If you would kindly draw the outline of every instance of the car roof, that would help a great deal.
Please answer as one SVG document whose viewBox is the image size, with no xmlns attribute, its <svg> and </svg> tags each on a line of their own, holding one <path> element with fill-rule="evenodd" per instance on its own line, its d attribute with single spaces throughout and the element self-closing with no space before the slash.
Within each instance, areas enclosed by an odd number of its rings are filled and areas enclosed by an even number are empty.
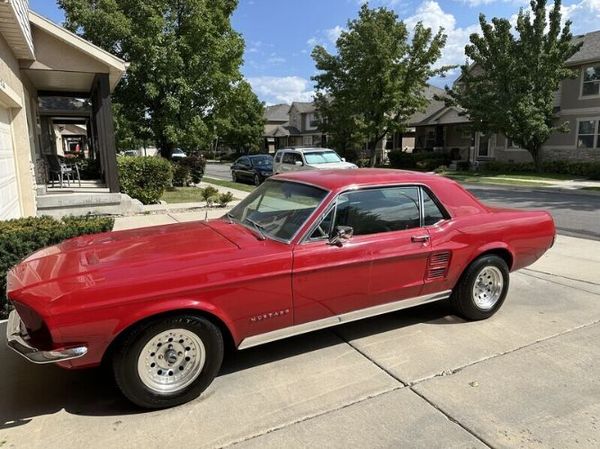
<svg viewBox="0 0 600 449">
<path fill-rule="evenodd" d="M 300 148 L 285 148 L 278 151 L 279 152 L 289 151 L 294 152 L 298 152 L 302 153 L 310 151 L 310 152 L 321 151 L 335 152 L 335 150 L 328 148 L 317 148 L 307 147 L 304 147 Z"/>
<path fill-rule="evenodd" d="M 446 178 L 433 174 L 391 169 L 337 169 L 335 170 L 316 170 L 291 172 L 275 176 L 273 179 L 278 180 L 286 180 L 306 183 L 329 190 L 334 191 L 341 190 L 350 187 L 365 187 L 382 185 L 406 183 L 423 184 L 428 185 L 434 183 L 454 183 Z"/>
</svg>

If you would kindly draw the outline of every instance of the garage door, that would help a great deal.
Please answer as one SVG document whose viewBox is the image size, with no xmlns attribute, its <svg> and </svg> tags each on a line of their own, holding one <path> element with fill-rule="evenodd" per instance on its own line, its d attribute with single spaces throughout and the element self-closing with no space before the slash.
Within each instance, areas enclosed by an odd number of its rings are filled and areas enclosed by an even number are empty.
<svg viewBox="0 0 600 449">
<path fill-rule="evenodd" d="M 0 107 L 0 220 L 13 218 L 17 218 L 21 216 L 18 194 L 18 183 L 16 174 L 15 159 L 12 142 L 12 138 L 9 113 L 7 109 Z"/>
</svg>

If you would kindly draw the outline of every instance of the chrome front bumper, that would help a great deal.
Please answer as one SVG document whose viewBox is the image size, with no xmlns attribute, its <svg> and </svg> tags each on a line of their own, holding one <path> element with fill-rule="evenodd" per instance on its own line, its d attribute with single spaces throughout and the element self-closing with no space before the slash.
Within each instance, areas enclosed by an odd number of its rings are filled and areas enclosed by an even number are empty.
<svg viewBox="0 0 600 449">
<path fill-rule="evenodd" d="M 10 313 L 7 325 L 7 345 L 16 352 L 32 362 L 38 364 L 54 363 L 78 358 L 84 356 L 87 352 L 87 347 L 83 346 L 71 348 L 63 348 L 50 351 L 41 351 L 35 348 L 28 343 L 28 336 L 25 327 L 16 310 L 14 310 Z"/>
</svg>

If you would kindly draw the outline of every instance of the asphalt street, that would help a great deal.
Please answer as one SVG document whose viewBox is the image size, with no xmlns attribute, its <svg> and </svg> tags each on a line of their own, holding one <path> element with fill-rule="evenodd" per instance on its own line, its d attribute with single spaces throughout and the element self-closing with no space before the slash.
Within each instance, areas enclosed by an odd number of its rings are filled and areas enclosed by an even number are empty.
<svg viewBox="0 0 600 449">
<path fill-rule="evenodd" d="M 538 189 L 526 187 L 474 185 L 466 185 L 467 189 L 483 201 L 491 205 L 516 208 L 533 209 L 543 209 L 552 213 L 559 233 L 571 236 L 596 240 L 600 240 L 600 195 L 583 195 L 562 190 Z M 230 164 L 207 164 L 206 175 L 213 178 L 231 180 Z"/>
</svg>

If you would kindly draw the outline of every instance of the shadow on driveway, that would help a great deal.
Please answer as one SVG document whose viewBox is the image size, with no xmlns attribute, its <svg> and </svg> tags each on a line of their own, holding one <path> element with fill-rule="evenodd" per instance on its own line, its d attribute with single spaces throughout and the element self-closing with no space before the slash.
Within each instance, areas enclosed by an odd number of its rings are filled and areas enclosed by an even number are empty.
<svg viewBox="0 0 600 449">
<path fill-rule="evenodd" d="M 5 345 L 5 323 L 0 325 L 0 397 L 0 430 L 29 424 L 33 418 L 56 413 L 64 409 L 68 414 L 88 416 L 111 416 L 146 413 L 122 397 L 113 380 L 110 370 L 106 367 L 84 370 L 65 370 L 52 365 L 35 365 L 16 354 Z M 343 343 L 339 331 L 348 331 L 354 339 L 424 322 L 435 325 L 456 324 L 463 321 L 449 314 L 449 310 L 445 304 L 437 303 L 345 325 L 331 330 L 325 330 L 303 335 L 242 351 L 233 351 L 226 355 L 220 375 L 243 371 L 265 364 Z M 332 331 L 338 338 L 331 338 Z"/>
</svg>

